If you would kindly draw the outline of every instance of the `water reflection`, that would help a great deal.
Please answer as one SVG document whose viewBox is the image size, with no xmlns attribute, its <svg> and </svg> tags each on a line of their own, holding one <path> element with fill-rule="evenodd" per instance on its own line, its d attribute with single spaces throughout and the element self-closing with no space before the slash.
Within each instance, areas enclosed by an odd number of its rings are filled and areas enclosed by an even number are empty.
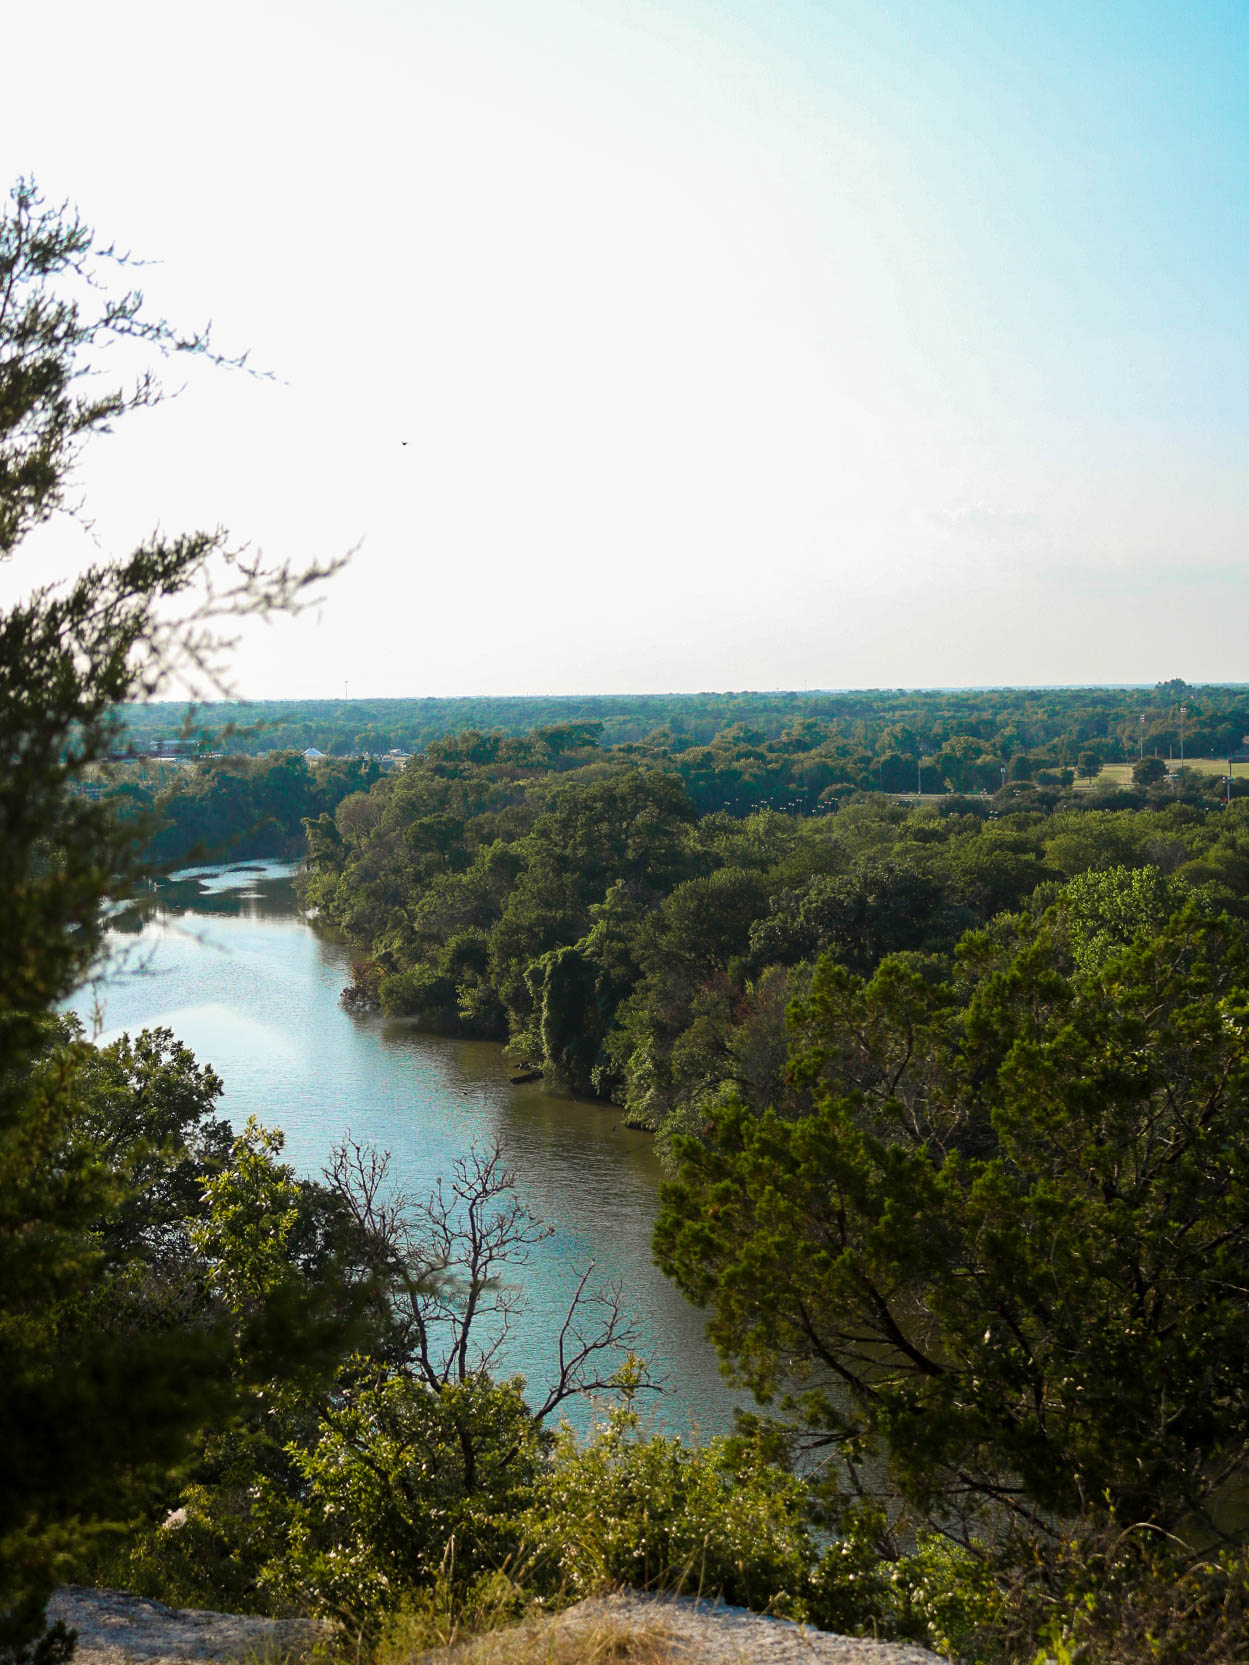
<svg viewBox="0 0 1249 1665">
<path fill-rule="evenodd" d="M 346 1133 L 391 1150 L 394 1179 L 408 1194 L 422 1198 L 468 1146 L 501 1142 L 528 1206 L 556 1227 L 556 1235 L 535 1249 L 525 1286 L 530 1310 L 515 1334 L 506 1364 L 545 1388 L 545 1366 L 581 1269 L 591 1259 L 604 1277 L 618 1278 L 644 1333 L 644 1350 L 669 1387 L 654 1414 L 663 1426 L 683 1432 L 693 1424 L 706 1434 L 726 1427 L 732 1405 L 703 1332 L 703 1319 L 651 1265 L 649 1245 L 661 1172 L 648 1139 L 623 1127 L 613 1108 L 546 1093 L 540 1084 L 513 1087 L 497 1046 L 430 1037 L 403 1023 L 346 1013 L 337 999 L 349 976 L 350 950 L 328 934 L 313 930 L 297 910 L 286 864 L 256 863 L 230 868 L 188 870 L 160 884 L 114 921 L 115 959 L 98 990 L 101 1040 L 144 1027 L 167 1026 L 227 1083 L 222 1109 L 237 1127 L 252 1113 L 286 1133 L 288 1157 L 302 1173 L 319 1174 L 332 1144 Z M 94 992 L 86 989 L 74 1004 L 91 1026 Z"/>
</svg>

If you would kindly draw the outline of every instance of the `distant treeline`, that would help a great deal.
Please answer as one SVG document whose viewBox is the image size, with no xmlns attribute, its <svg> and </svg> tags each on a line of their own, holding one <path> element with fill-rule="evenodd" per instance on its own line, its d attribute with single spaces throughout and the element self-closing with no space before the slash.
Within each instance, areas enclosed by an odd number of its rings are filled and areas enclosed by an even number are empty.
<svg viewBox="0 0 1249 1665">
<path fill-rule="evenodd" d="M 997 768 L 1022 754 L 1038 753 L 1055 766 L 1076 766 L 1079 751 L 1092 747 L 1104 762 L 1128 761 L 1143 751 L 1179 757 L 1182 741 L 1188 756 L 1220 756 L 1240 747 L 1249 729 L 1249 687 L 1189 686 L 1175 679 L 1147 688 L 1079 688 L 702 693 L 690 695 L 569 696 L 370 700 L 274 701 L 189 707 L 174 703 L 126 706 L 122 712 L 122 742 L 143 751 L 188 733 L 202 738 L 206 749 L 253 755 L 275 750 L 315 748 L 331 756 L 423 750 L 433 741 L 470 730 L 516 736 L 544 726 L 595 722 L 604 746 L 635 742 L 662 733 L 674 748 L 708 744 L 726 729 L 741 724 L 770 741 L 805 721 L 819 722 L 838 738 L 862 785 L 874 764 L 878 789 L 914 788 L 914 760 L 933 756 L 956 740 L 979 742 L 972 756 L 985 756 Z"/>
</svg>

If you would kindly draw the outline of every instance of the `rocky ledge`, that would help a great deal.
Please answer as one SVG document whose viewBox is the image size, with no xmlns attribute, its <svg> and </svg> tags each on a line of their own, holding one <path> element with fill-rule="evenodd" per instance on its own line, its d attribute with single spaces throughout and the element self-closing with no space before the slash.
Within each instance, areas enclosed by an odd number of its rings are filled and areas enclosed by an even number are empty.
<svg viewBox="0 0 1249 1665">
<path fill-rule="evenodd" d="M 48 1608 L 50 1620 L 61 1620 L 77 1632 L 76 1665 L 185 1665 L 189 1662 L 236 1661 L 248 1655 L 271 1658 L 282 1652 L 307 1653 L 324 1634 L 322 1628 L 305 1621 L 285 1621 L 196 1610 L 170 1608 L 160 1603 L 114 1591 L 66 1586 L 57 1591 Z"/>
<path fill-rule="evenodd" d="M 619 1627 L 621 1643 L 634 1629 L 653 1643 L 637 1657 L 680 1665 L 943 1665 L 938 1656 L 921 1647 L 838 1636 L 717 1603 L 623 1593 L 585 1601 L 559 1614 L 518 1628 L 534 1646 L 514 1652 L 497 1646 L 513 1633 L 503 1632 L 426 1656 L 432 1665 L 492 1665 L 498 1658 L 578 1659 L 577 1638 L 602 1632 L 606 1620 Z M 197 1665 L 208 1661 L 275 1660 L 283 1653 L 309 1654 L 329 1633 L 313 1623 L 169 1608 L 157 1602 L 117 1592 L 69 1586 L 57 1591 L 48 1613 L 78 1631 L 76 1665 Z M 610 1656 L 626 1660 L 631 1656 L 625 1646 Z"/>
</svg>

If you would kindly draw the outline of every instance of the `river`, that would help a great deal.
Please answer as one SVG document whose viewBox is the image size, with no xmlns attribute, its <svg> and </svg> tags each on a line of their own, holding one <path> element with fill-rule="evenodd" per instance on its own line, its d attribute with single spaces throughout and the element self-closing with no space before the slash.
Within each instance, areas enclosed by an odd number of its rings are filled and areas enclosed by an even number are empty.
<svg viewBox="0 0 1249 1665">
<path fill-rule="evenodd" d="M 101 1042 L 149 1027 L 166 1026 L 225 1079 L 221 1109 L 237 1130 L 251 1114 L 286 1134 L 285 1156 L 300 1174 L 318 1177 L 332 1145 L 346 1133 L 390 1151 L 394 1182 L 411 1197 L 423 1198 L 463 1152 L 499 1141 L 516 1175 L 521 1201 L 556 1230 L 534 1249 L 523 1279 L 527 1311 L 513 1333 L 503 1369 L 524 1373 L 534 1391 L 545 1390 L 557 1330 L 583 1268 L 593 1260 L 596 1279 L 618 1279 L 641 1332 L 641 1350 L 665 1391 L 646 1398 L 647 1417 L 666 1432 L 711 1434 L 727 1428 L 733 1405 L 704 1332 L 704 1319 L 651 1264 L 650 1241 L 662 1171 L 647 1136 L 625 1129 L 615 1109 L 511 1083 L 497 1045 L 423 1035 L 408 1023 L 344 1011 L 338 996 L 349 979 L 350 949 L 310 923 L 298 909 L 287 864 L 254 863 L 193 871 L 158 885 L 144 907 L 119 916 L 111 939 L 112 959 L 104 977 L 70 1003 Z M 570 1409 L 569 1420 L 584 1428 L 588 1413 Z"/>
</svg>

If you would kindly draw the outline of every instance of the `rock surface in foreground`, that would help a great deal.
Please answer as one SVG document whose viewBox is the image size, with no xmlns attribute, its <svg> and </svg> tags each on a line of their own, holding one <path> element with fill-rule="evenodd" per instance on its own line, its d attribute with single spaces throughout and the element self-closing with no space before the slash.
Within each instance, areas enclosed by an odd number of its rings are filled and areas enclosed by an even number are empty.
<svg viewBox="0 0 1249 1665">
<path fill-rule="evenodd" d="M 126 1665 L 136 1661 L 146 1665 L 186 1665 L 190 1662 L 236 1661 L 248 1654 L 262 1655 L 288 1649 L 298 1651 L 310 1648 L 320 1634 L 319 1627 L 304 1621 L 284 1621 L 187 1609 L 172 1609 L 157 1602 L 113 1591 L 67 1586 L 57 1592 L 48 1606 L 49 1619 L 62 1620 L 79 1634 L 74 1659 L 81 1665 Z"/>
<path fill-rule="evenodd" d="M 617 1621 L 626 1630 L 631 1624 L 661 1632 L 666 1645 L 663 1656 L 678 1665 L 944 1665 L 939 1656 L 915 1644 L 882 1642 L 821 1632 L 780 1618 L 762 1616 L 747 1609 L 689 1597 L 655 1597 L 626 1592 L 585 1601 L 533 1627 L 537 1635 L 557 1630 L 593 1632 L 605 1617 Z M 448 1665 L 474 1665 L 474 1644 L 430 1657 Z M 545 1651 L 539 1646 L 532 1657 L 542 1659 Z M 565 1656 L 565 1650 L 551 1649 L 556 1658 Z"/>
<path fill-rule="evenodd" d="M 535 1636 L 596 1631 L 605 1619 L 661 1630 L 673 1665 L 880 1665 L 942 1665 L 938 1656 L 919 1646 L 837 1636 L 741 1609 L 683 1597 L 666 1598 L 624 1593 L 585 1601 L 563 1613 L 522 1628 Z M 325 1633 L 315 1624 L 174 1608 L 123 1593 L 72 1586 L 60 1589 L 49 1606 L 49 1618 L 62 1620 L 78 1631 L 78 1665 L 196 1665 L 200 1662 L 238 1660 L 246 1655 L 271 1656 L 281 1650 L 308 1651 Z M 469 1665 L 493 1639 L 481 1638 L 457 1648 L 442 1650 L 428 1659 Z"/>
</svg>

